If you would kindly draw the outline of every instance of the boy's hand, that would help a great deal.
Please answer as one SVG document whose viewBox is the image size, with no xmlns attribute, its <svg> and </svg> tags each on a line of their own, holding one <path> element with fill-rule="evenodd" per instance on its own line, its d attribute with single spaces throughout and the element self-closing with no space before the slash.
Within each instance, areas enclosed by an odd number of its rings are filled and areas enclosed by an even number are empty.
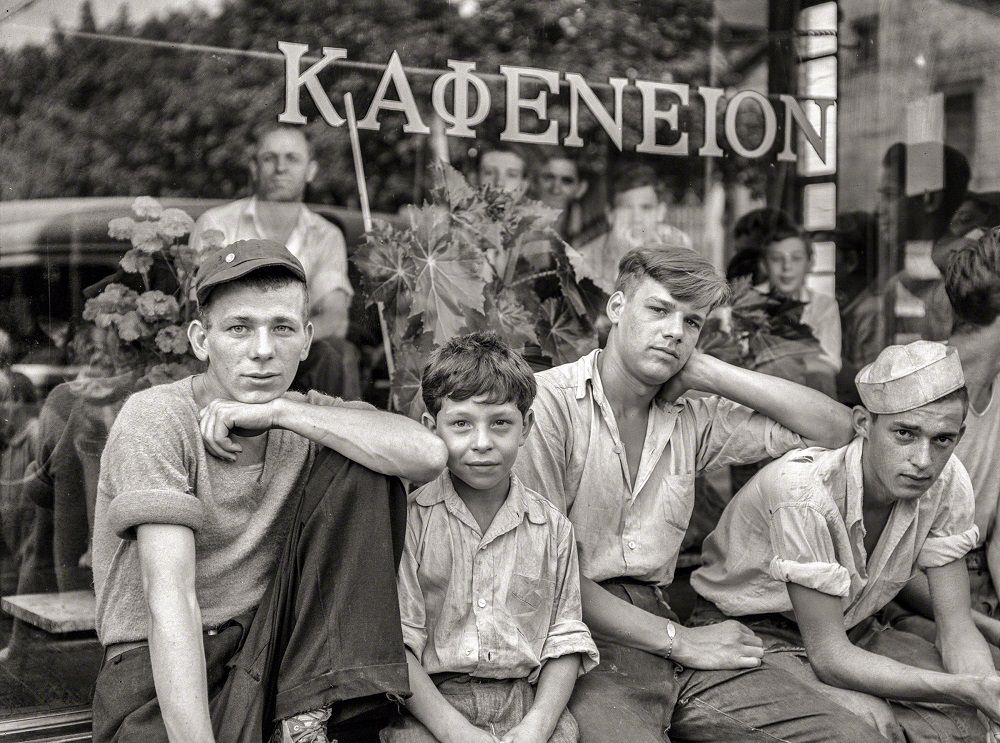
<svg viewBox="0 0 1000 743">
<path fill-rule="evenodd" d="M 725 363 L 698 350 L 694 350 L 686 363 L 663 387 L 660 394 L 662 399 L 672 402 L 690 390 L 709 392 L 713 391 L 710 381 L 710 373 L 713 368 Z"/>
<path fill-rule="evenodd" d="M 500 739 L 500 743 L 547 743 L 552 732 L 544 730 L 539 722 L 532 716 L 529 713 L 521 722 Z"/>
<path fill-rule="evenodd" d="M 689 628 L 677 627 L 677 635 L 671 659 L 688 668 L 703 670 L 723 670 L 760 667 L 763 654 L 763 643 L 751 630 L 738 622 L 730 620 L 713 625 Z"/>
<path fill-rule="evenodd" d="M 231 440 L 230 433 L 237 428 L 252 434 L 268 430 L 275 425 L 279 400 L 261 404 L 253 404 L 215 399 L 199 412 L 200 428 L 207 450 L 216 457 L 229 461 L 235 461 L 238 454 L 243 448 Z"/>
</svg>

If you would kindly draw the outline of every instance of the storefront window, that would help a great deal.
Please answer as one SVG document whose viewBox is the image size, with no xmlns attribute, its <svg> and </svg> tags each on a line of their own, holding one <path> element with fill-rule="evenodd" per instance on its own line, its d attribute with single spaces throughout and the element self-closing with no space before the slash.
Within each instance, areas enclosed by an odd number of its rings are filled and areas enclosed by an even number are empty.
<svg viewBox="0 0 1000 743">
<path fill-rule="evenodd" d="M 197 310 L 189 291 L 203 245 L 260 232 L 305 249 L 317 233 L 325 251 L 310 257 L 319 343 L 295 384 L 412 413 L 420 363 L 433 345 L 378 280 L 377 239 L 365 236 L 369 207 L 382 236 L 405 233 L 480 188 L 476 226 L 536 220 L 541 239 L 524 232 L 504 296 L 485 296 L 492 284 L 455 282 L 435 296 L 452 332 L 495 325 L 539 368 L 576 358 L 606 337 L 602 310 L 624 251 L 651 239 L 700 251 L 736 284 L 736 305 L 711 319 L 701 347 L 729 361 L 797 380 L 854 405 L 853 376 L 886 345 L 915 339 L 948 340 L 956 324 L 942 278 L 950 256 L 1000 223 L 1000 151 L 992 136 L 1000 23 L 988 3 L 971 0 L 784 2 L 777 0 L 597 0 L 444 0 L 326 3 L 241 0 L 107 3 L 15 2 L 0 20 L 0 163 L 0 426 L 0 725 L 45 727 L 45 713 L 75 712 L 83 728 L 103 650 L 95 633 L 91 540 L 102 450 L 115 416 L 131 392 L 199 371 L 183 331 Z M 698 544 L 748 471 L 728 471 L 701 484 L 706 496 L 688 538 L 689 565 L 697 562 Z"/>
</svg>

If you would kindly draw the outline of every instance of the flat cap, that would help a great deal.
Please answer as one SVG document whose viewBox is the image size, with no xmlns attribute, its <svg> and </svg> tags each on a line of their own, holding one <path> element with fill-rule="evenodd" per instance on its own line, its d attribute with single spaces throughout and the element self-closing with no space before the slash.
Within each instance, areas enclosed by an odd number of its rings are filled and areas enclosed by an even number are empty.
<svg viewBox="0 0 1000 743">
<path fill-rule="evenodd" d="M 964 386 L 965 380 L 959 356 L 956 349 L 937 342 L 918 340 L 905 345 L 894 345 L 886 347 L 873 362 L 861 369 L 854 379 L 862 402 L 870 412 L 878 414 L 897 413 L 914 409 L 930 403 Z"/>
<path fill-rule="evenodd" d="M 199 304 L 203 304 L 210 291 L 214 288 L 245 276 L 253 271 L 267 267 L 279 267 L 284 268 L 305 282 L 306 278 L 305 272 L 300 262 L 285 246 L 276 241 L 264 239 L 249 239 L 235 242 L 225 246 L 211 249 L 202 256 L 195 278 L 195 291 Z"/>
</svg>

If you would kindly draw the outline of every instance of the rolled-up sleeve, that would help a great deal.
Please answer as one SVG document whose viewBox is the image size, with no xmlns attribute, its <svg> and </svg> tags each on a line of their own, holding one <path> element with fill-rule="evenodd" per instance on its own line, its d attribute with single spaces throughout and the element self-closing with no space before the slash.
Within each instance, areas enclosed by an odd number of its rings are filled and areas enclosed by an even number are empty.
<svg viewBox="0 0 1000 743">
<path fill-rule="evenodd" d="M 121 539 L 135 539 L 135 527 L 145 524 L 168 524 L 185 526 L 195 531 L 201 528 L 204 517 L 204 507 L 193 491 L 184 439 L 176 433 L 183 428 L 179 425 L 165 425 L 162 417 L 152 416 L 130 400 L 125 405 L 112 426 L 102 461 L 99 489 L 109 500 L 106 516 L 113 533 Z"/>
<path fill-rule="evenodd" d="M 765 458 L 777 458 L 791 450 L 808 446 L 800 436 L 770 418 L 747 407 L 721 397 L 709 396 L 684 398 L 684 404 L 693 416 L 698 434 L 697 461 L 698 471 L 708 471 L 735 464 L 747 464 L 757 462 Z"/>
<path fill-rule="evenodd" d="M 972 484 L 967 472 L 954 455 L 948 465 L 945 484 L 941 489 L 941 498 L 936 517 L 917 557 L 917 566 L 922 569 L 940 567 L 963 557 L 977 545 L 980 531 L 975 524 L 975 502 Z"/>
<path fill-rule="evenodd" d="M 415 526 L 413 522 L 413 511 L 411 510 L 408 518 L 403 551 L 398 572 L 397 585 L 404 646 L 411 651 L 420 662 L 427 643 L 426 612 L 417 572 L 418 566 L 416 558 L 419 545 Z"/>
<path fill-rule="evenodd" d="M 556 600 L 552 610 L 552 619 L 540 656 L 542 664 L 549 659 L 577 653 L 581 656 L 580 674 L 588 672 L 599 663 L 599 653 L 588 628 L 582 619 L 582 608 L 579 578 L 579 563 L 571 524 L 564 519 L 559 537 L 558 548 L 556 586 Z"/>
<path fill-rule="evenodd" d="M 833 540 L 825 515 L 811 505 L 802 503 L 792 503 L 773 508 L 770 525 L 771 542 L 775 552 L 769 564 L 769 572 L 772 578 L 787 583 L 794 583 L 826 594 L 843 598 L 849 595 L 850 585 L 850 575 L 847 569 L 838 562 Z"/>
</svg>

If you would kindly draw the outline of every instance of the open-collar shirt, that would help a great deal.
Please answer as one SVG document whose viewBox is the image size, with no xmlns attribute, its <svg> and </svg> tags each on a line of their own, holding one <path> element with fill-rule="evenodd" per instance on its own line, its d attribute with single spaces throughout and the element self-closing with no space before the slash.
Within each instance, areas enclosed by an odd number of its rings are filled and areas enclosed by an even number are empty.
<svg viewBox="0 0 1000 743">
<path fill-rule="evenodd" d="M 613 411 L 605 395 L 597 364 L 599 349 L 576 361 L 536 374 L 538 392 L 533 407 L 536 422 L 514 468 L 525 484 L 554 502 L 574 525 L 583 575 L 595 581 L 626 577 L 663 586 L 670 584 L 693 507 L 696 473 L 730 465 L 754 462 L 805 446 L 800 437 L 767 417 L 737 403 L 715 396 L 685 397 L 673 403 L 657 399 L 650 404 L 645 440 L 634 483 Z"/>
<path fill-rule="evenodd" d="M 404 552 L 399 569 L 399 596 L 404 642 L 428 673 L 455 672 L 486 678 L 527 678 L 534 682 L 547 659 L 580 653 L 583 673 L 597 665 L 598 652 L 582 616 L 577 555 L 571 523 L 545 499 L 524 487 L 513 475 L 508 496 L 485 533 L 455 490 L 447 469 L 435 480 L 414 491 L 409 504 Z"/>
<path fill-rule="evenodd" d="M 795 583 L 842 599 L 845 629 L 876 613 L 894 597 L 917 569 L 941 566 L 963 557 L 975 544 L 979 532 L 973 521 L 975 505 L 970 479 L 960 461 L 953 455 L 934 484 L 919 498 L 896 501 L 871 556 L 864 547 L 862 454 L 864 441 L 859 437 L 843 448 L 831 450 L 812 448 L 790 453 L 764 468 L 733 499 L 703 546 L 703 566 L 692 575 L 692 587 L 730 616 L 793 611 L 785 584 Z"/>
</svg>

